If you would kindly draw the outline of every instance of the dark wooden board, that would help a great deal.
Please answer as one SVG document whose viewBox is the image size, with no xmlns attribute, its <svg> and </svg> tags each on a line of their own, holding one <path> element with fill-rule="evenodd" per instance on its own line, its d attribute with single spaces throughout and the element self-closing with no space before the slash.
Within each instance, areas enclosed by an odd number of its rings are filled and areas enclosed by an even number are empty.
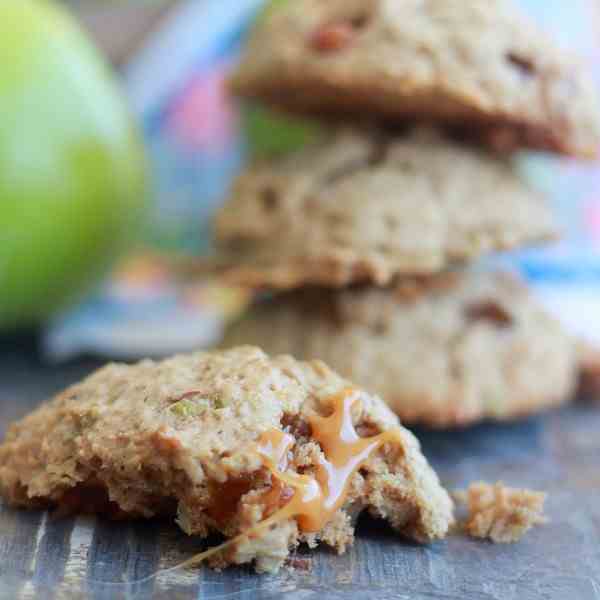
<svg viewBox="0 0 600 600">
<path fill-rule="evenodd" d="M 89 598 L 97 600 L 156 598 L 256 600 L 282 597 L 299 600 L 376 598 L 383 599 L 531 600 L 600 600 L 600 409 L 580 404 L 514 425 L 487 425 L 461 432 L 447 433 L 418 432 L 426 453 L 449 488 L 460 488 L 479 478 L 547 491 L 550 523 L 529 533 L 517 546 L 493 545 L 456 536 L 424 548 L 399 539 L 381 523 L 368 519 L 360 520 L 356 544 L 344 557 L 322 550 L 311 552 L 300 550 L 298 555 L 311 561 L 311 570 L 283 570 L 278 576 L 257 576 L 248 569 L 231 569 L 219 574 L 204 568 L 163 572 L 153 579 L 138 581 L 182 561 L 204 547 L 202 542 L 185 536 L 170 522 L 113 523 L 88 517 L 56 519 L 43 512 L 23 512 L 0 507 L 0 599 L 54 599 Z M 93 360 L 57 367 L 42 364 L 36 357 L 31 340 L 0 341 L 0 430 L 56 391 L 80 378 L 98 365 Z"/>
</svg>

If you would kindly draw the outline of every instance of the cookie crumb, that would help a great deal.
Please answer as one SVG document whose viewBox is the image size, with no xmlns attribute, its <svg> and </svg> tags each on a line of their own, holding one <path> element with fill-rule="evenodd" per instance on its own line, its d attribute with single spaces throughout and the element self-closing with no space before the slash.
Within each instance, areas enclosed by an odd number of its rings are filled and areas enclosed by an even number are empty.
<svg viewBox="0 0 600 600">
<path fill-rule="evenodd" d="M 490 484 L 483 482 L 478 482 L 469 486 L 467 492 L 459 491 L 452 493 L 456 501 L 467 505 L 468 515 L 464 528 L 470 537 L 488 539 L 496 543 L 513 543 L 519 541 L 533 526 L 546 523 L 547 519 L 543 513 L 546 494 L 526 489 L 518 489 L 507 487 L 501 482 Z"/>
</svg>

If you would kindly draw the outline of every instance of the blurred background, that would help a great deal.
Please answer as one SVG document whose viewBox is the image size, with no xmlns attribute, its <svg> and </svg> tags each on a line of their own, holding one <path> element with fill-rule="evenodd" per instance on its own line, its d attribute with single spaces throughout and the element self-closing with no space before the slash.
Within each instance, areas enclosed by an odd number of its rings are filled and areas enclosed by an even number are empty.
<svg viewBox="0 0 600 600">
<path fill-rule="evenodd" d="M 91 41 L 92 49 L 78 31 L 65 42 L 64 23 L 47 14 L 28 16 L 41 41 L 60 39 L 57 52 L 42 52 L 43 44 L 27 50 L 41 69 L 18 69 L 27 76 L 28 101 L 35 105 L 37 124 L 8 126 L 10 111 L 3 108 L 0 127 L 0 172 L 9 173 L 0 184 L 0 332 L 35 331 L 46 360 L 62 361 L 84 353 L 124 359 L 158 356 L 210 344 L 218 338 L 224 322 L 240 313 L 247 301 L 246 293 L 206 281 L 184 281 L 172 271 L 173 256 L 204 254 L 210 247 L 210 217 L 227 193 L 230 182 L 249 155 L 275 143 L 293 143 L 294 135 L 273 128 L 266 117 L 247 112 L 227 96 L 224 83 L 253 21 L 262 8 L 262 0 L 158 0 L 114 2 L 86 0 L 61 3 Z M 600 342 L 600 166 L 530 155 L 520 161 L 527 176 L 553 198 L 567 237 L 559 246 L 495 259 L 522 270 L 546 303 L 574 331 Z M 518 0 L 539 23 L 592 64 L 600 86 L 600 1 L 591 0 Z M 38 208 L 28 213 L 9 206 L 15 182 L 23 179 L 30 155 L 57 171 L 49 157 L 61 154 L 60 138 L 82 133 L 77 121 L 92 123 L 94 145 L 87 138 L 76 161 L 71 155 L 60 164 L 66 169 L 77 167 L 77 188 L 63 191 L 80 209 L 60 212 L 60 199 L 46 197 L 56 183 L 36 172 L 37 187 L 28 182 L 26 188 Z M 64 118 L 44 114 L 44 101 L 59 88 L 64 97 Z M 0 78 L 0 105 L 15 86 L 9 71 Z M 72 92 L 60 83 L 65 72 L 80 76 L 81 86 Z M 20 30 L 19 20 L 13 44 L 36 38 Z M 10 38 L 0 52 L 11 61 Z M 25 230 L 37 241 L 23 246 Z M 98 53 L 107 66 L 95 64 Z M 10 172 L 1 163 L 8 155 Z"/>
</svg>

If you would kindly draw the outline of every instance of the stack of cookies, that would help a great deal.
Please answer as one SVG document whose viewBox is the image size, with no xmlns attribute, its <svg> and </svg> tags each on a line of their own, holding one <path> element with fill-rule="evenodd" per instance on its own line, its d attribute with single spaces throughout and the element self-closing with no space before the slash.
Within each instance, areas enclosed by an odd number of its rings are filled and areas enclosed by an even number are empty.
<svg viewBox="0 0 600 600">
<path fill-rule="evenodd" d="M 276 10 L 255 31 L 232 85 L 237 94 L 292 113 L 316 115 L 331 126 L 320 140 L 292 155 L 252 165 L 237 181 L 230 199 L 215 219 L 220 269 L 229 281 L 271 292 L 226 334 L 225 346 L 252 342 L 271 352 L 324 360 L 344 375 L 380 395 L 404 422 L 443 427 L 469 424 L 484 419 L 512 419 L 565 401 L 572 395 L 578 370 L 575 341 L 537 304 L 522 282 L 513 276 L 469 264 L 489 254 L 554 239 L 558 234 L 548 203 L 521 178 L 514 163 L 514 152 L 526 149 L 592 159 L 600 143 L 600 110 L 593 84 L 579 63 L 559 50 L 519 14 L 513 3 L 501 0 L 291 0 Z"/>
</svg>

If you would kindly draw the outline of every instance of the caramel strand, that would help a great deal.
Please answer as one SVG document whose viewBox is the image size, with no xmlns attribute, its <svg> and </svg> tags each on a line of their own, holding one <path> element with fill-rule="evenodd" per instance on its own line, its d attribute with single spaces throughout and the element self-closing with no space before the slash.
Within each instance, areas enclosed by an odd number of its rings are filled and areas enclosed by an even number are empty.
<svg viewBox="0 0 600 600">
<path fill-rule="evenodd" d="M 308 533 L 318 532 L 326 525 L 345 502 L 352 477 L 377 449 L 389 442 L 399 442 L 398 429 L 392 429 L 371 437 L 361 438 L 355 430 L 352 420 L 352 408 L 359 400 L 356 390 L 349 388 L 331 398 L 332 414 L 326 417 L 314 416 L 309 419 L 312 430 L 312 438 L 320 444 L 323 452 L 313 476 L 287 472 L 287 456 L 295 441 L 292 435 L 275 429 L 262 433 L 256 445 L 255 452 L 260 456 L 264 467 L 270 471 L 275 481 L 290 487 L 294 494 L 286 504 L 264 520 L 223 544 L 195 556 L 180 566 L 187 567 L 197 564 L 216 554 L 232 548 L 243 540 L 255 538 L 278 522 L 294 518 L 301 532 Z"/>
</svg>

